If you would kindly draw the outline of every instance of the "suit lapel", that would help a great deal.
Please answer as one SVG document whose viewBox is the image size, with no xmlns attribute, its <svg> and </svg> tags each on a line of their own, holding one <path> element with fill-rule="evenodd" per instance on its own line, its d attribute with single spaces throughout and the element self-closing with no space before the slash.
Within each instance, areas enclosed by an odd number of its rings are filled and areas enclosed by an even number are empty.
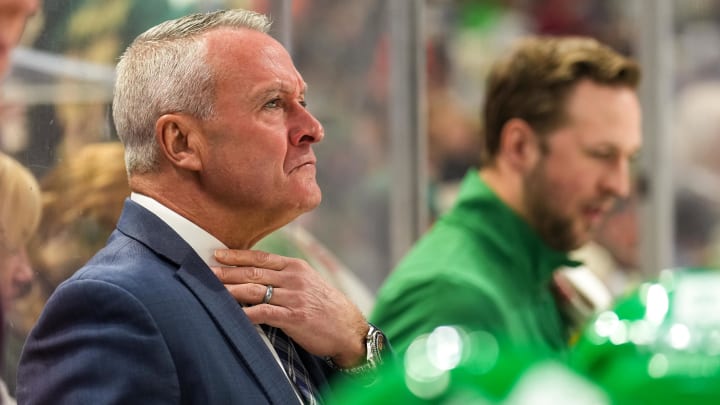
<svg viewBox="0 0 720 405">
<path fill-rule="evenodd" d="M 179 266 L 176 276 L 194 295 L 204 307 L 239 355 L 255 376 L 257 381 L 273 403 L 282 404 L 297 402 L 297 397 L 291 385 L 252 323 L 247 318 L 239 305 L 202 260 L 185 241 L 158 217 L 130 200 L 126 200 L 123 213 L 118 223 L 118 230 L 146 245 L 150 249 Z"/>
</svg>

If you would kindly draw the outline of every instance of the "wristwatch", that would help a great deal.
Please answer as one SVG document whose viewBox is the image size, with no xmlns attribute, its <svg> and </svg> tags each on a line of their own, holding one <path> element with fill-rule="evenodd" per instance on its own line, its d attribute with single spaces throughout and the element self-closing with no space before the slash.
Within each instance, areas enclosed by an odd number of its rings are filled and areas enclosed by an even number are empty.
<svg viewBox="0 0 720 405">
<path fill-rule="evenodd" d="M 343 368 L 339 367 L 333 362 L 331 358 L 327 357 L 326 362 L 333 368 L 350 375 L 366 375 L 369 373 L 373 373 L 383 364 L 384 356 L 389 349 L 387 339 L 383 332 L 372 324 L 368 322 L 369 329 L 365 338 L 366 348 L 366 360 L 363 364 L 349 368 Z"/>
</svg>

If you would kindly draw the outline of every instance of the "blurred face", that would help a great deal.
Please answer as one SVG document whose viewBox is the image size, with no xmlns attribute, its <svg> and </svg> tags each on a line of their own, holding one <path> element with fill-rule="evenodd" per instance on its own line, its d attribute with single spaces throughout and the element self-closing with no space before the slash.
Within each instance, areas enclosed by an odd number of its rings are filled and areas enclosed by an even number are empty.
<svg viewBox="0 0 720 405">
<path fill-rule="evenodd" d="M 544 151 L 536 166 L 524 178 L 524 192 L 525 206 L 530 222 L 549 245 L 557 250 L 568 251 L 580 246 L 590 239 L 592 233 L 617 198 L 629 195 L 629 169 L 630 162 L 641 146 L 641 115 L 639 103 L 635 92 L 630 88 L 602 86 L 587 80 L 579 83 L 569 97 L 567 105 L 567 124 L 549 134 L 545 140 Z"/>
<path fill-rule="evenodd" d="M 9 67 L 10 52 L 14 46 L 18 43 L 24 28 L 27 19 L 36 12 L 39 6 L 39 0 L 0 0 L 0 78 L 5 75 Z"/>
<path fill-rule="evenodd" d="M 316 159 L 311 147 L 324 137 L 322 126 L 305 107 L 306 84 L 295 68 L 286 50 L 270 36 L 255 31 L 223 29 L 208 33 L 208 60 L 215 72 L 217 80 L 214 118 L 201 123 L 208 147 L 203 169 L 208 174 L 203 180 L 208 191 L 230 210 L 243 209 L 274 224 L 278 222 L 288 222 L 300 214 L 317 207 L 321 200 L 321 192 L 316 182 Z"/>
<path fill-rule="evenodd" d="M 637 269 L 639 266 L 638 259 L 640 244 L 638 216 L 638 206 L 637 196 L 632 196 L 627 200 L 621 201 L 611 212 L 597 230 L 595 238 L 598 242 L 608 249 L 618 263 L 623 268 L 628 270 Z"/>
<path fill-rule="evenodd" d="M 25 248 L 15 249 L 7 249 L 3 246 L 0 246 L 0 298 L 2 298 L 2 307 L 3 311 L 7 311 L 15 300 L 28 291 L 33 276 Z"/>
</svg>

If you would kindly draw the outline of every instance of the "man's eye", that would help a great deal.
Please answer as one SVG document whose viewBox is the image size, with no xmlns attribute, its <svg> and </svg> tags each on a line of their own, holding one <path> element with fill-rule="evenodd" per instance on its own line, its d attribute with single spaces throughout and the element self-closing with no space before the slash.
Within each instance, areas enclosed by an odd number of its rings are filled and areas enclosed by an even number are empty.
<svg viewBox="0 0 720 405">
<path fill-rule="evenodd" d="M 264 105 L 264 107 L 269 108 L 276 108 L 280 107 L 281 101 L 281 100 L 279 97 L 268 102 Z"/>
<path fill-rule="evenodd" d="M 595 158 L 603 160 L 609 160 L 614 159 L 616 155 L 613 151 L 605 150 L 592 150 L 588 153 L 594 158 Z"/>
<path fill-rule="evenodd" d="M 307 102 L 305 100 L 301 100 L 300 99 L 299 104 L 302 106 L 306 108 L 307 106 Z"/>
</svg>

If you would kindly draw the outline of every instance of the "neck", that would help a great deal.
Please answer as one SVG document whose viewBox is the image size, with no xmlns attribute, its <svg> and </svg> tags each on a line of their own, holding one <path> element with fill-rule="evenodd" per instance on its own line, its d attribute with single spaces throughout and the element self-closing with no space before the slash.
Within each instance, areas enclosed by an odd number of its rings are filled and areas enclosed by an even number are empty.
<svg viewBox="0 0 720 405">
<path fill-rule="evenodd" d="M 209 198 L 199 189 L 190 184 L 176 185 L 168 187 L 167 183 L 153 179 L 150 174 L 131 178 L 130 185 L 132 191 L 151 197 L 168 208 L 192 222 L 212 235 L 232 249 L 249 249 L 265 236 L 288 223 L 295 218 L 290 218 L 284 221 L 278 220 L 278 216 L 271 213 L 259 212 L 241 207 L 235 206 L 230 209 Z"/>
<path fill-rule="evenodd" d="M 500 164 L 494 164 L 496 165 L 484 167 L 479 170 L 479 176 L 496 195 L 502 201 L 521 217 L 526 218 L 526 214 L 523 202 L 523 182 L 522 178 L 519 174 L 504 167 Z"/>
</svg>

